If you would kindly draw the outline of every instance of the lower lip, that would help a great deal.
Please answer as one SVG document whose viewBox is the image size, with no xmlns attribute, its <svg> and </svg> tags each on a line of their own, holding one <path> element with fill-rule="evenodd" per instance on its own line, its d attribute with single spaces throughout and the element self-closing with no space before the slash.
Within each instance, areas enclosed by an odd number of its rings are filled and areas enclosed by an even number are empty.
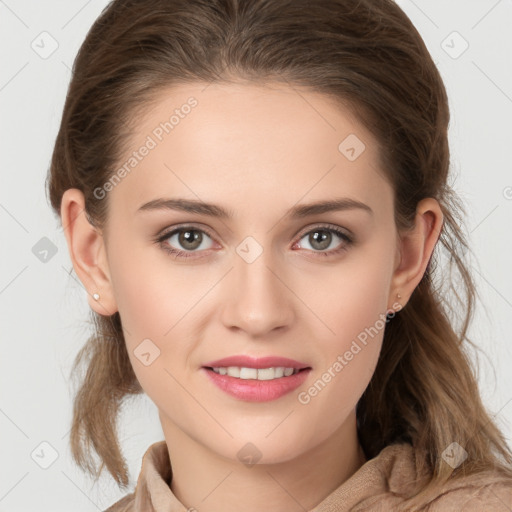
<svg viewBox="0 0 512 512">
<path fill-rule="evenodd" d="M 265 381 L 261 381 L 256 379 L 241 379 L 225 375 L 216 374 L 213 370 L 203 367 L 202 369 L 216 386 L 228 394 L 238 399 L 253 402 L 262 402 L 275 400 L 297 389 L 306 379 L 311 369 L 305 369 L 293 375 Z"/>
</svg>

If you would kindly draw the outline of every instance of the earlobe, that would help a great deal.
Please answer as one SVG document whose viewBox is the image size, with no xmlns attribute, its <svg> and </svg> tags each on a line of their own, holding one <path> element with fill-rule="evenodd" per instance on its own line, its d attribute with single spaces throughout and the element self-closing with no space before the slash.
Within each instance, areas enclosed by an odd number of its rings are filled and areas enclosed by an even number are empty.
<svg viewBox="0 0 512 512">
<path fill-rule="evenodd" d="M 71 260 L 75 271 L 86 291 L 90 307 L 100 315 L 109 316 L 115 313 L 117 309 L 113 293 L 104 240 L 101 232 L 89 222 L 86 213 L 83 193 L 78 189 L 69 189 L 64 192 L 61 202 L 61 218 Z M 99 294 L 99 299 L 95 299 L 93 294 Z"/>
<path fill-rule="evenodd" d="M 432 198 L 426 198 L 419 202 L 416 211 L 415 225 L 412 230 L 402 233 L 399 242 L 400 262 L 393 275 L 390 291 L 389 301 L 393 302 L 398 289 L 402 297 L 400 304 L 404 307 L 412 293 L 423 277 L 442 229 L 443 223 L 443 214 L 438 201 Z"/>
</svg>

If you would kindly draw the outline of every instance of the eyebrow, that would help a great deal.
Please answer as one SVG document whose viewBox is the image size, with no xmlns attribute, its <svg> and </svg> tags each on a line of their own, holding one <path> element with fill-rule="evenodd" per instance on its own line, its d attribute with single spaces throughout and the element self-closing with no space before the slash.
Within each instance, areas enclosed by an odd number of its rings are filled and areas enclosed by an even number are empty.
<svg viewBox="0 0 512 512">
<path fill-rule="evenodd" d="M 225 219 L 230 219 L 234 217 L 234 210 L 228 210 L 218 205 L 207 203 L 202 201 L 178 198 L 159 198 L 150 201 L 142 205 L 137 211 L 174 210 L 205 215 Z M 297 205 L 290 209 L 286 216 L 292 218 L 303 218 L 309 216 L 335 211 L 352 210 L 357 209 L 373 215 L 373 210 L 367 205 L 357 200 L 350 198 L 338 198 L 331 200 L 323 201 L 307 204 Z"/>
</svg>

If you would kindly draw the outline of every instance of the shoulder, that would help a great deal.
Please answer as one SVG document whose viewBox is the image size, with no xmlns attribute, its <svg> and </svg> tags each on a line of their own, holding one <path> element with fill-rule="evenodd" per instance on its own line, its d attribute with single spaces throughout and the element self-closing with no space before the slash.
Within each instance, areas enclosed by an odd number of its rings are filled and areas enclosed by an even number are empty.
<svg viewBox="0 0 512 512">
<path fill-rule="evenodd" d="M 410 511 L 412 503 L 423 512 L 443 512 L 448 511 L 459 512 L 512 512 L 512 479 L 490 470 L 450 478 L 440 489 L 426 489 L 430 476 L 419 463 L 420 459 L 412 446 L 406 443 L 387 445 L 373 461 L 384 475 L 385 487 L 388 493 L 387 498 L 403 498 L 397 500 L 396 508 L 400 510 Z"/>
<path fill-rule="evenodd" d="M 512 509 L 512 479 L 501 477 L 491 473 L 479 473 L 466 477 L 460 477 L 444 487 L 438 495 L 430 500 L 425 508 L 425 512 L 455 511 L 473 512 L 480 512 L 484 510 L 492 512 L 510 512 Z"/>
<path fill-rule="evenodd" d="M 134 491 L 128 494 L 102 512 L 138 512 L 146 509 L 145 507 L 151 500 L 155 496 L 168 500 L 168 504 L 176 506 L 179 503 L 173 495 L 167 483 L 170 479 L 172 474 L 167 446 L 165 441 L 158 441 L 149 446 L 143 456 L 142 461 L 141 468 Z"/>
<path fill-rule="evenodd" d="M 134 492 L 125 496 L 120 500 L 113 504 L 107 509 L 103 512 L 132 512 L 135 500 Z"/>
</svg>

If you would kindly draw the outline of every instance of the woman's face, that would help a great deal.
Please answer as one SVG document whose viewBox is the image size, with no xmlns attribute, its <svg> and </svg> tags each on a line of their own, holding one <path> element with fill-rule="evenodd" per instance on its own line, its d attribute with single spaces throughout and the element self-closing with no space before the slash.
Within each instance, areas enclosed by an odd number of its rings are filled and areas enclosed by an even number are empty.
<svg viewBox="0 0 512 512">
<path fill-rule="evenodd" d="M 116 179 L 95 192 L 110 203 L 105 245 L 112 288 L 124 330 L 129 356 L 141 386 L 158 407 L 163 428 L 176 429 L 216 453 L 234 460 L 249 441 L 258 449 L 262 464 L 289 460 L 309 450 L 336 433 L 350 416 L 371 378 L 379 356 L 387 311 L 396 304 L 392 278 L 398 259 L 392 188 L 379 172 L 376 142 L 360 123 L 320 94 L 283 86 L 194 84 L 171 88 L 137 126 Z M 242 370 L 243 378 L 236 378 L 236 369 L 223 376 L 207 368 L 211 362 L 233 356 L 291 358 L 303 369 L 297 376 L 280 376 L 280 370 L 261 371 L 256 382 L 257 369 Z M 339 200 L 342 208 L 307 208 L 306 205 Z M 262 361 L 262 367 L 293 367 L 282 361 Z M 250 360 L 218 365 L 254 368 Z M 191 201 L 198 204 L 192 212 Z"/>
</svg>

